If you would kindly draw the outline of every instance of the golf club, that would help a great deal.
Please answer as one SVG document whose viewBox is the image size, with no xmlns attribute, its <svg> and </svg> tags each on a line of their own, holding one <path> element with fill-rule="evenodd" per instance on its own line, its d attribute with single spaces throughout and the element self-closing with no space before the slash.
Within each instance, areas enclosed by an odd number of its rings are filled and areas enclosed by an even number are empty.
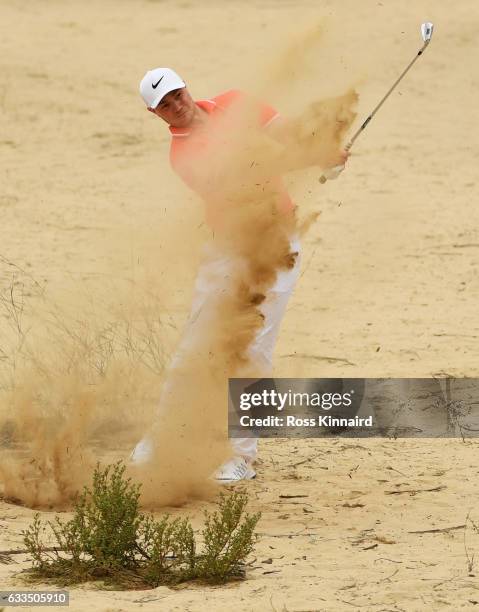
<svg viewBox="0 0 479 612">
<path fill-rule="evenodd" d="M 422 54 L 430 42 L 434 27 L 432 22 L 426 22 L 421 25 L 421 35 L 424 43 L 413 59 L 374 109 L 351 138 L 345 147 L 346 152 L 350 150 L 355 141 L 387 99 L 416 61 Z M 319 179 L 320 183 L 324 183 L 337 177 L 344 167 L 345 166 L 336 166 L 323 174 Z"/>
</svg>

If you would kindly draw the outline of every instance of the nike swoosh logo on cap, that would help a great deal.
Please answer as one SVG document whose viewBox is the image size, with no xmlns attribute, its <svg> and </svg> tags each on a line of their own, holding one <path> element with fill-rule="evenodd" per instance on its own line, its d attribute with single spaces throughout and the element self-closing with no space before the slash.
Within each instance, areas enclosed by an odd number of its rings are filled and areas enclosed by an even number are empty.
<svg viewBox="0 0 479 612">
<path fill-rule="evenodd" d="M 155 89 L 156 89 L 159 84 L 164 77 L 164 75 L 158 80 L 159 81 L 155 84 L 152 83 L 152 88 Z"/>
</svg>

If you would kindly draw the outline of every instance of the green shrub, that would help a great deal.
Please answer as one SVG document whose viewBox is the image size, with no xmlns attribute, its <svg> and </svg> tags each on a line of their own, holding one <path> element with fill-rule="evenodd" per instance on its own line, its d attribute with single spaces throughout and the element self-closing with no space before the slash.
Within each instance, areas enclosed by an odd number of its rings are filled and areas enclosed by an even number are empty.
<svg viewBox="0 0 479 612">
<path fill-rule="evenodd" d="M 44 525 L 37 513 L 29 528 L 24 533 L 24 542 L 33 559 L 32 577 L 52 580 L 64 585 L 98 579 L 117 587 L 130 588 L 156 587 L 161 584 L 172 584 L 192 580 L 216 583 L 244 577 L 244 562 L 253 549 L 255 538 L 254 530 L 260 517 L 259 513 L 251 516 L 245 513 L 248 497 L 246 491 L 238 490 L 227 495 L 221 492 L 217 511 L 211 513 L 205 512 L 205 526 L 202 532 L 203 546 L 199 553 L 193 529 L 188 519 L 172 518 L 167 515 L 158 520 L 139 512 L 140 485 L 133 485 L 130 479 L 124 479 L 125 468 L 121 462 L 101 470 L 99 466 L 94 471 L 92 489 L 85 487 L 75 504 L 73 518 L 65 523 L 57 517 Z M 48 528 L 54 540 L 53 546 L 44 543 Z"/>
<path fill-rule="evenodd" d="M 196 544 L 193 529 L 187 519 L 180 519 L 170 520 L 170 516 L 165 516 L 160 521 L 156 521 L 150 517 L 146 518 L 142 529 L 140 546 L 145 560 L 141 568 L 145 581 L 154 586 L 164 583 L 182 582 L 196 578 Z"/>
<path fill-rule="evenodd" d="M 252 552 L 255 539 L 254 529 L 260 517 L 259 513 L 252 516 L 246 515 L 243 522 L 241 522 L 248 500 L 247 492 L 241 490 L 228 496 L 223 493 L 220 494 L 219 509 L 211 514 L 205 511 L 205 526 L 202 533 L 204 541 L 204 552 L 199 562 L 198 575 L 204 580 L 216 582 L 223 582 L 234 576 L 241 577 L 243 570 L 243 563 L 246 557 Z"/>
</svg>

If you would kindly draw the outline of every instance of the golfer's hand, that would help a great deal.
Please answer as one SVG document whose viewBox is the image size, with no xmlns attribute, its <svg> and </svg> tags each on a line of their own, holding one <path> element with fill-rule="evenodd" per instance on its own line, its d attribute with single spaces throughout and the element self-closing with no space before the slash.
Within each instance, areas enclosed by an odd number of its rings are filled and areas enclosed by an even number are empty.
<svg viewBox="0 0 479 612">
<path fill-rule="evenodd" d="M 350 155 L 349 151 L 344 150 L 340 150 L 335 154 L 329 157 L 326 162 L 325 167 L 326 170 L 336 167 L 340 166 L 344 167 Z"/>
</svg>

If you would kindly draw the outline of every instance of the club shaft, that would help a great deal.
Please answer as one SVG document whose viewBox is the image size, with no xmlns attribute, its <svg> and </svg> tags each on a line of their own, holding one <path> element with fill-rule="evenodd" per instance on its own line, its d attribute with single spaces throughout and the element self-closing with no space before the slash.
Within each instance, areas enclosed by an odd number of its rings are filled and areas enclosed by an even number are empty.
<svg viewBox="0 0 479 612">
<path fill-rule="evenodd" d="M 415 56 L 391 87 L 385 95 L 380 101 L 374 109 L 355 133 L 350 140 L 345 148 L 348 152 L 357 138 L 362 132 L 393 91 L 406 74 L 417 60 L 422 54 L 430 41 L 428 39 L 422 47 Z"/>
</svg>

